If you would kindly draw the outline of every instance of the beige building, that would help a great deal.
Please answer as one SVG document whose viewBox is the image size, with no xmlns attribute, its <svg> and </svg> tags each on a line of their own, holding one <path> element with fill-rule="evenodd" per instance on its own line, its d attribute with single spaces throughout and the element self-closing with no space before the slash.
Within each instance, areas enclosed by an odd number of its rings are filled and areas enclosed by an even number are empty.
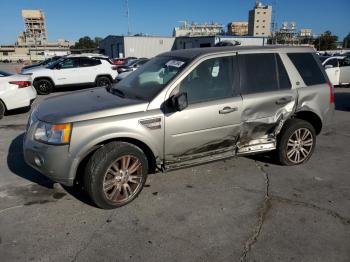
<svg viewBox="0 0 350 262">
<path fill-rule="evenodd" d="M 232 22 L 228 24 L 228 33 L 229 35 L 238 36 L 244 36 L 248 35 L 248 22 Z"/>
<path fill-rule="evenodd" d="M 47 35 L 44 12 L 41 10 L 22 10 L 22 15 L 24 22 L 25 28 L 25 32 L 21 33 L 17 40 L 18 44 L 33 45 L 45 45 L 48 39 Z"/>
<path fill-rule="evenodd" d="M 268 5 L 263 5 L 260 1 L 256 1 L 256 3 L 254 9 L 249 11 L 248 35 L 252 36 L 267 37 L 271 35 L 271 28 L 272 10 L 272 6 Z"/>
</svg>

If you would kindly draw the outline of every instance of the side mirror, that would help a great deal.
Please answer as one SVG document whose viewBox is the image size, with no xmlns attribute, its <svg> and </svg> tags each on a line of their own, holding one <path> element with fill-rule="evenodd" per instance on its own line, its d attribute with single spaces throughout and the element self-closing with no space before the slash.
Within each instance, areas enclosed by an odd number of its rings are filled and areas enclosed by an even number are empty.
<svg viewBox="0 0 350 262">
<path fill-rule="evenodd" d="M 173 96 L 171 99 L 173 107 L 178 111 L 181 111 L 188 107 L 188 104 L 187 93 L 183 92 L 181 93 L 179 93 Z"/>
<path fill-rule="evenodd" d="M 325 69 L 333 68 L 333 65 L 327 65 L 326 64 Z"/>
</svg>

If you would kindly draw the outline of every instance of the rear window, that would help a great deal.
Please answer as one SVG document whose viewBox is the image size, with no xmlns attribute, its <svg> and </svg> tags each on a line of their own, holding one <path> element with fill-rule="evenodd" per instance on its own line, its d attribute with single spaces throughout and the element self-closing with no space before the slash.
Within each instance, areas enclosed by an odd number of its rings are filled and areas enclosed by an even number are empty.
<svg viewBox="0 0 350 262">
<path fill-rule="evenodd" d="M 291 84 L 289 78 L 282 62 L 278 54 L 271 53 L 265 54 L 254 54 L 238 55 L 240 71 L 241 88 L 242 94 L 247 94 L 263 92 L 276 91 L 283 89 L 291 89 Z"/>
<path fill-rule="evenodd" d="M 310 86 L 311 85 L 315 85 L 322 84 L 326 83 L 326 80 L 317 62 L 314 58 L 313 54 L 309 53 L 289 53 L 288 56 L 291 60 L 301 76 L 306 85 Z"/>
</svg>

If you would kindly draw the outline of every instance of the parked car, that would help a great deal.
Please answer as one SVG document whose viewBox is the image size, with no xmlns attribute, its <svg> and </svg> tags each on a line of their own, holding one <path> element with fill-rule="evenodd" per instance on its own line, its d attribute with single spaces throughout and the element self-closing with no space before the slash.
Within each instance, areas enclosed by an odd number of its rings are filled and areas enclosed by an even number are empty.
<svg viewBox="0 0 350 262">
<path fill-rule="evenodd" d="M 45 67 L 41 67 L 24 70 L 22 74 L 31 76 L 33 80 L 33 84 L 39 94 L 44 95 L 51 93 L 55 89 L 64 86 L 72 86 L 83 85 L 96 86 L 98 87 L 111 85 L 115 81 L 118 74 L 117 69 L 112 63 L 108 57 L 97 55 L 68 55 L 70 56 L 63 57 Z"/>
<path fill-rule="evenodd" d="M 118 73 L 129 72 L 135 71 L 136 70 L 141 66 L 150 60 L 146 58 L 139 58 L 141 59 L 131 60 L 124 65 L 118 67 L 117 69 Z"/>
<path fill-rule="evenodd" d="M 320 59 L 324 67 L 329 79 L 334 86 L 338 86 L 349 85 L 350 83 L 350 57 L 338 56 L 333 56 L 329 57 L 325 56 L 321 56 Z"/>
<path fill-rule="evenodd" d="M 49 64 L 54 62 L 61 58 L 63 56 L 56 56 L 49 58 L 41 62 L 37 63 L 36 63 L 22 67 L 21 72 L 25 72 L 26 70 L 38 67 L 43 67 L 49 65 Z"/>
<path fill-rule="evenodd" d="M 24 157 L 28 164 L 53 180 L 69 186 L 81 178 L 85 188 L 96 205 L 102 208 L 114 208 L 127 204 L 137 197 L 146 182 L 147 174 L 200 164 L 229 157 L 270 152 L 274 150 L 277 160 L 283 165 L 299 165 L 309 160 L 315 148 L 316 137 L 329 122 L 334 111 L 334 100 L 333 89 L 322 66 L 312 49 L 303 47 L 223 47 L 179 50 L 159 55 L 113 87 L 95 89 L 52 98 L 41 103 L 31 114 L 24 141 Z M 77 170 L 85 170 L 82 177 L 77 177 Z"/>
<path fill-rule="evenodd" d="M 11 63 L 12 61 L 8 59 L 6 59 L 1 62 L 3 63 Z"/>
<path fill-rule="evenodd" d="M 116 58 L 113 60 L 113 64 L 119 66 L 123 65 L 129 62 L 130 61 L 138 59 L 135 57 L 129 57 L 127 58 Z"/>
<path fill-rule="evenodd" d="M 13 75 L 6 72 L 0 71 L 0 119 L 3 117 L 6 111 L 21 108 L 30 106 L 36 97 L 36 90 L 32 85 L 29 77 L 17 74 Z"/>
<path fill-rule="evenodd" d="M 118 68 L 118 70 L 119 74 L 117 78 L 117 82 L 121 81 L 123 79 L 127 76 L 141 67 L 141 66 L 149 61 L 150 60 L 145 58 L 143 59 L 138 59 L 134 64 L 133 62 L 131 66 L 125 67 L 123 66 Z"/>
</svg>

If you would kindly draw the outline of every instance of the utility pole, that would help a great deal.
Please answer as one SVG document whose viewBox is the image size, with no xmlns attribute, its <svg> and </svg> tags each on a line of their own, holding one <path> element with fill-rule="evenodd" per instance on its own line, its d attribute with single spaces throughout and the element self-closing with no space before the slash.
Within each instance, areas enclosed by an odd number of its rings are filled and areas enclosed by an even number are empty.
<svg viewBox="0 0 350 262">
<path fill-rule="evenodd" d="M 128 30 L 127 34 L 130 35 L 131 35 L 130 22 L 130 13 L 129 6 L 129 2 L 130 1 L 126 0 L 126 7 L 127 11 L 126 11 L 128 23 Z"/>
</svg>

